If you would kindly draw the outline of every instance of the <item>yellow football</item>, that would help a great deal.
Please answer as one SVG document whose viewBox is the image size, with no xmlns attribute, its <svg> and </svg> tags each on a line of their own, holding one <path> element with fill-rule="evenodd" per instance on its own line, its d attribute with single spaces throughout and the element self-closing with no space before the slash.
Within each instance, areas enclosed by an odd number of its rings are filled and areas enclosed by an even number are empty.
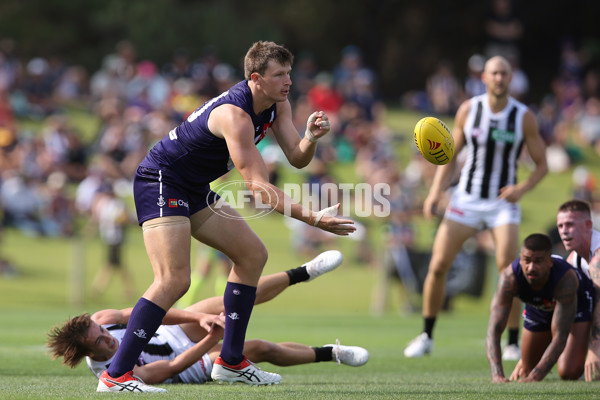
<svg viewBox="0 0 600 400">
<path fill-rule="evenodd" d="M 448 127 L 440 120 L 434 117 L 425 117 L 418 121 L 414 129 L 414 140 L 417 148 L 424 158 L 431 163 L 437 165 L 444 165 L 451 161 L 454 155 L 454 140 Z"/>
</svg>

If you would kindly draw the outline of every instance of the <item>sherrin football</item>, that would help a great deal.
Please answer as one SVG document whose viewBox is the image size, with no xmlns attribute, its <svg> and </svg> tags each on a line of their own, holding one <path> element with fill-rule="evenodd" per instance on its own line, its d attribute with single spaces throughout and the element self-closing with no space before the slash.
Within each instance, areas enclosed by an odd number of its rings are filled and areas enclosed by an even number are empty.
<svg viewBox="0 0 600 400">
<path fill-rule="evenodd" d="M 446 164 L 452 160 L 454 153 L 454 140 L 448 127 L 440 120 L 434 117 L 426 117 L 418 121 L 414 129 L 414 140 L 417 148 L 424 158 L 431 163 L 437 165 L 442 165 Z"/>
</svg>

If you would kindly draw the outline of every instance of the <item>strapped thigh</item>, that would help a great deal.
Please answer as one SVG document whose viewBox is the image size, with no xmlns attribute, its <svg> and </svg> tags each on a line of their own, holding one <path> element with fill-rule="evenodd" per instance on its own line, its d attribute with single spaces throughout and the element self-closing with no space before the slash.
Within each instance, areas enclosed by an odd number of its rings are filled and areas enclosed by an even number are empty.
<svg viewBox="0 0 600 400">
<path fill-rule="evenodd" d="M 161 226 L 169 226 L 183 224 L 189 224 L 190 222 L 189 218 L 182 216 L 166 216 L 164 217 L 156 218 L 145 221 L 142 225 L 142 230 L 144 231 Z"/>
</svg>

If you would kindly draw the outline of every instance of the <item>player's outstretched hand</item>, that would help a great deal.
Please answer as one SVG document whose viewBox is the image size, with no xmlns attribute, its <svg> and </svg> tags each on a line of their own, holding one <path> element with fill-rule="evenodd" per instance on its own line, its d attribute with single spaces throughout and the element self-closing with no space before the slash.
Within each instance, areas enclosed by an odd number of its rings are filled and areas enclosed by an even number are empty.
<svg viewBox="0 0 600 400">
<path fill-rule="evenodd" d="M 318 212 L 314 225 L 323 230 L 342 236 L 346 236 L 354 232 L 356 229 L 352 220 L 335 217 L 340 205 L 339 203 L 335 205 L 324 209 Z"/>
</svg>

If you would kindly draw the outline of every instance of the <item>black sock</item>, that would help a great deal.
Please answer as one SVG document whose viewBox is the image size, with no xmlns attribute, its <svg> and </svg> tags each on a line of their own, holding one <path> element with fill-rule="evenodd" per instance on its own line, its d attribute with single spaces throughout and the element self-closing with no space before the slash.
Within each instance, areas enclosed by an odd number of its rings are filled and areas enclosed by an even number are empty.
<svg viewBox="0 0 600 400">
<path fill-rule="evenodd" d="M 333 357 L 332 353 L 333 347 L 329 346 L 325 347 L 313 347 L 311 348 L 315 351 L 316 358 L 315 362 L 328 361 L 332 361 Z"/>
<path fill-rule="evenodd" d="M 508 344 L 510 345 L 514 345 L 518 346 L 518 342 L 519 328 L 510 328 L 508 331 L 509 338 L 508 340 Z"/>
<path fill-rule="evenodd" d="M 296 268 L 287 270 L 286 272 L 288 276 L 290 281 L 289 285 L 292 285 L 301 282 L 309 280 L 309 276 L 305 266 L 301 266 Z"/>
<path fill-rule="evenodd" d="M 436 321 L 436 317 L 426 317 L 428 318 L 424 318 L 424 331 L 428 336 L 431 340 L 432 338 L 432 334 L 434 326 Z"/>
</svg>

